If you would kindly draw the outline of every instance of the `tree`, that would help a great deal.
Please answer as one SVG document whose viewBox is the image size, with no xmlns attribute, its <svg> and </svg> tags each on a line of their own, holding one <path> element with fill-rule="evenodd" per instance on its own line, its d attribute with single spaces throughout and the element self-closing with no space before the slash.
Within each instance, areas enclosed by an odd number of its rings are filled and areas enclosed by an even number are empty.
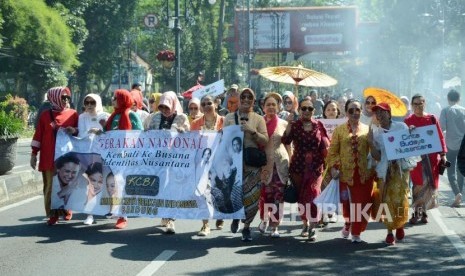
<svg viewBox="0 0 465 276">
<path fill-rule="evenodd" d="M 34 100 L 36 95 L 41 95 L 46 89 L 46 84 L 48 80 L 44 77 L 50 74 L 52 67 L 55 70 L 62 72 L 71 70 L 73 66 L 78 65 L 76 45 L 71 41 L 70 30 L 66 25 L 58 11 L 47 6 L 41 1 L 13 0 L 5 0 L 0 2 L 0 16 L 3 17 L 4 22 L 0 31 L 0 36 L 4 40 L 1 48 L 3 56 L 0 66 L 1 81 L 8 88 L 8 79 L 14 79 L 15 86 L 12 90 L 16 93 L 30 100 Z M 32 85 L 39 93 L 32 94 L 27 93 L 27 85 Z"/>
</svg>

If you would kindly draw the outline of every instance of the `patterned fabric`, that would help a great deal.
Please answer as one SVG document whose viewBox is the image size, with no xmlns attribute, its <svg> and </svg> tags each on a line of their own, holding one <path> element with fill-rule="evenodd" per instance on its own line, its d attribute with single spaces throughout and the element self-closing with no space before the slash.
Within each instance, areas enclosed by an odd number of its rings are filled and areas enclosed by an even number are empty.
<svg viewBox="0 0 465 276">
<path fill-rule="evenodd" d="M 400 172 L 400 168 L 398 164 L 390 161 L 386 177 L 386 182 L 383 182 L 383 179 L 379 178 L 377 184 L 376 193 L 374 193 L 373 197 L 372 218 L 376 218 L 378 214 L 380 204 L 385 203 L 389 211 L 390 217 L 385 217 L 382 219 L 388 230 L 392 230 L 402 228 L 408 219 L 409 209 L 408 190 L 409 192 L 409 176 L 408 171 Z"/>
<path fill-rule="evenodd" d="M 163 105 L 168 107 L 169 109 L 170 114 L 168 115 L 171 115 L 175 113 L 179 114 L 183 114 L 183 109 L 181 104 L 175 92 L 171 91 L 166 91 L 168 92 L 164 92 L 160 98 L 160 101 L 158 106 Z"/>
<path fill-rule="evenodd" d="M 414 114 L 412 114 L 404 120 L 407 126 L 411 126 L 420 127 L 430 125 L 436 125 L 441 143 L 442 148 L 443 152 L 447 152 L 445 141 L 441 128 L 437 119 L 434 115 L 426 114 L 422 117 L 419 117 Z M 434 188 L 438 190 L 439 180 L 439 169 L 440 157 L 439 153 L 432 153 L 428 155 L 431 166 L 433 177 Z M 423 177 L 423 166 L 421 162 L 419 162 L 416 168 L 411 171 L 410 170 L 410 174 L 413 185 L 423 185 L 424 182 Z"/>
<path fill-rule="evenodd" d="M 346 183 L 350 186 L 352 185 L 356 166 L 359 168 L 361 180 L 361 183 L 365 183 L 372 175 L 372 171 L 368 169 L 368 164 L 367 157 L 369 152 L 368 139 L 368 126 L 361 123 L 358 126 L 358 130 L 356 134 L 357 138 L 357 152 L 355 157 L 352 147 L 352 137 L 347 126 L 349 122 L 345 124 L 339 125 L 334 131 L 331 139 L 331 143 L 326 161 L 329 168 L 334 167 L 339 168 L 341 173 L 341 181 Z"/>
<path fill-rule="evenodd" d="M 144 129 L 147 130 L 152 130 L 163 129 L 162 124 L 162 116 L 161 112 L 156 112 L 158 113 L 152 113 L 144 122 Z M 169 128 L 172 131 L 177 131 L 177 129 L 188 131 L 190 130 L 190 127 L 187 116 L 184 114 L 176 114 Z"/>
<path fill-rule="evenodd" d="M 299 120 L 292 123 L 291 130 L 289 135 L 283 135 L 282 140 L 283 143 L 288 145 L 293 143 L 294 149 L 290 164 L 289 172 L 300 174 L 307 170 L 311 170 L 321 175 L 323 172 L 324 160 L 326 152 L 327 143 L 323 140 L 327 138 L 324 128 L 320 122 L 312 119 L 311 121 L 312 125 L 312 130 L 308 132 L 304 130 L 303 121 Z"/>
<path fill-rule="evenodd" d="M 246 218 L 241 221 L 247 225 L 251 224 L 258 210 L 259 205 L 260 191 L 260 168 L 256 168 L 252 167 L 244 166 L 243 183 L 243 202 L 245 213 Z"/>
<path fill-rule="evenodd" d="M 65 109 L 66 105 L 67 104 L 62 101 L 61 97 L 66 95 L 67 96 L 71 97 L 71 91 L 66 87 L 53 87 L 48 90 L 47 95 L 48 100 L 51 104 L 52 105 L 52 109 L 56 111 L 62 111 Z"/>
<path fill-rule="evenodd" d="M 266 214 L 266 219 L 270 218 L 270 226 L 274 227 L 278 226 L 283 216 L 283 213 L 281 209 L 283 201 L 284 191 L 285 184 L 281 182 L 281 181 L 277 172 L 276 167 L 274 167 L 273 174 L 271 182 L 267 185 L 261 185 L 260 208 L 260 218 L 263 222 L 265 219 L 265 212 Z M 270 207 L 265 210 L 265 204 L 275 204 L 274 210 Z M 273 211 L 276 212 L 269 213 Z"/>
</svg>

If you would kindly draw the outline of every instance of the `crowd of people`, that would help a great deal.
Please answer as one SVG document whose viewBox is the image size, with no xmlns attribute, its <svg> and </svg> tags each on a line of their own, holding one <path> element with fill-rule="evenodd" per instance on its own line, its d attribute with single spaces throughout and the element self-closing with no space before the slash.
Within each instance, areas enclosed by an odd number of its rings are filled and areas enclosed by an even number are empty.
<svg viewBox="0 0 465 276">
<path fill-rule="evenodd" d="M 302 224 L 301 236 L 311 241 L 317 241 L 317 228 L 322 222 L 320 208 L 313 203 L 325 187 L 326 179 L 339 180 L 339 196 L 344 224 L 341 230 L 341 237 L 360 243 L 369 219 L 359 212 L 368 210 L 373 219 L 383 205 L 387 207 L 377 219 L 385 224 L 387 231 L 385 243 L 392 245 L 405 238 L 404 224 L 428 223 L 427 209 L 436 207 L 440 171 L 450 164 L 447 175 L 455 196 L 452 206 L 457 207 L 461 204 L 465 170 L 465 108 L 458 105 L 460 94 L 453 89 L 448 93 L 449 106 L 441 112 L 440 118 L 425 111 L 426 99 L 418 93 L 411 98 L 401 97 L 409 112 L 402 118 L 393 118 L 389 103 L 377 102 L 373 95 L 358 101 L 347 94 L 334 99 L 327 95 L 320 99 L 315 89 L 300 101 L 292 91 L 265 93 L 259 100 L 251 88 L 239 89 L 234 83 L 225 93 L 224 102 L 210 95 L 192 99 L 187 104 L 188 111 L 184 111 L 175 92 L 151 93 L 145 102 L 137 84 L 131 91 L 120 89 L 115 91 L 112 99 L 113 113 L 104 112 L 100 95 L 90 93 L 83 98 L 83 111 L 80 115 L 70 107 L 71 91 L 65 87 L 51 88 L 46 94 L 51 107 L 40 113 L 32 143 L 31 166 L 42 172 L 44 187 L 43 191 L 47 223 L 54 226 L 60 218 L 71 220 L 73 211 L 60 208 L 51 208 L 52 197 L 69 200 L 66 192 L 70 177 L 76 171 L 71 161 L 54 163 L 55 141 L 58 128 L 63 128 L 67 134 L 81 137 L 116 130 L 152 130 L 165 129 L 182 133 L 193 130 L 218 131 L 230 125 L 240 125 L 245 138 L 231 141 L 234 149 L 257 148 L 266 153 L 266 165 L 260 166 L 244 161 L 242 172 L 242 195 L 245 218 L 241 228 L 239 220 L 233 219 L 229 229 L 235 234 L 242 228 L 242 241 L 252 241 L 251 225 L 258 211 L 260 220 L 258 230 L 275 238 L 280 237 L 279 226 L 283 219 L 284 189 L 290 183 L 296 188 L 299 206 L 305 206 L 299 214 Z M 400 130 L 414 131 L 416 127 L 436 125 L 442 151 L 416 157 L 388 160 L 383 134 Z M 88 182 L 86 203 L 92 201 L 103 188 L 102 163 L 91 163 L 84 175 Z M 214 183 L 234 183 L 237 172 L 230 171 L 216 172 L 210 179 L 199 179 L 215 193 L 223 191 Z M 346 118 L 332 133 L 328 132 L 321 120 Z M 162 225 L 168 233 L 175 233 L 175 218 L 162 218 Z M 209 220 L 205 218 L 197 235 L 206 237 L 210 232 Z M 128 217 L 118 217 L 114 228 L 123 229 L 128 225 Z M 62 188 L 59 194 L 52 194 L 53 177 L 58 177 Z M 94 216 L 89 213 L 84 222 L 87 226 L 94 223 Z M 325 221 L 337 222 L 337 214 L 330 214 Z M 216 229 L 223 229 L 224 220 L 216 220 Z M 224 208 L 233 208 L 233 202 L 228 201 Z M 210 149 L 202 155 L 212 155 Z"/>
</svg>

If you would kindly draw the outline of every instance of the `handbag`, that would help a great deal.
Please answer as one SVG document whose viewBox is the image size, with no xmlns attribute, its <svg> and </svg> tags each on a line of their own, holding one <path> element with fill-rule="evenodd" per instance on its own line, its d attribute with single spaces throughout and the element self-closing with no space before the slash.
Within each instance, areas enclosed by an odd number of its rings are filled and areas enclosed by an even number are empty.
<svg viewBox="0 0 465 276">
<path fill-rule="evenodd" d="M 265 152 L 257 148 L 253 147 L 248 147 L 244 149 L 244 156 L 243 154 L 245 164 L 249 166 L 256 167 L 261 167 L 266 165 L 267 164 L 267 160 Z"/>
<path fill-rule="evenodd" d="M 283 197 L 284 202 L 291 203 L 296 203 L 298 200 L 298 195 L 297 190 L 293 184 L 292 184 L 289 180 L 287 184 L 284 188 Z"/>
<path fill-rule="evenodd" d="M 339 191 L 339 179 L 332 179 L 331 181 L 321 194 L 313 200 L 313 203 L 318 206 L 319 209 L 321 209 L 323 214 L 331 214 L 338 213 L 339 211 L 340 198 Z"/>
</svg>

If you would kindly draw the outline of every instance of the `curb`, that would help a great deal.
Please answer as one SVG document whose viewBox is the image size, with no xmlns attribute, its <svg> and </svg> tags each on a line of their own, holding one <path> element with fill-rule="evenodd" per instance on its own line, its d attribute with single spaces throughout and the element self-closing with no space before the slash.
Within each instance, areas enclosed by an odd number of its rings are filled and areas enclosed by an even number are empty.
<svg viewBox="0 0 465 276">
<path fill-rule="evenodd" d="M 28 170 L 16 171 L 9 174 L 0 176 L 0 207 L 15 203 L 21 200 L 42 194 L 43 185 L 42 180 L 42 176 L 40 172 L 30 169 Z"/>
</svg>

